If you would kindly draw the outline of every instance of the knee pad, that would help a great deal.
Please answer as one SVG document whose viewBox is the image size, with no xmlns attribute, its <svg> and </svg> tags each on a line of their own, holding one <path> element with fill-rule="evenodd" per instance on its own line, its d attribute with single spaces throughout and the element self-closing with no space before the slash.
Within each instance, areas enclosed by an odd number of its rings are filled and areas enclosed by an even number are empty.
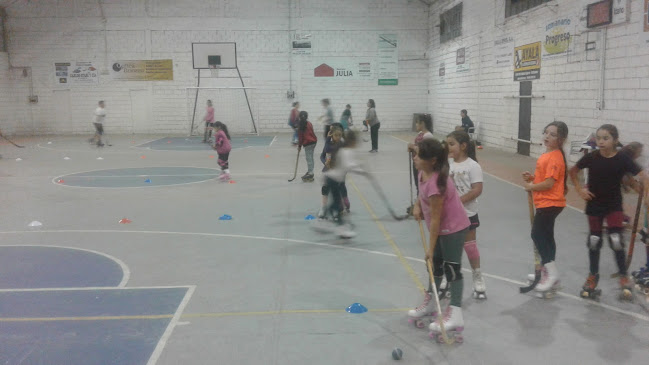
<svg viewBox="0 0 649 365">
<path fill-rule="evenodd" d="M 444 272 L 445 273 L 448 283 L 453 282 L 462 279 L 463 277 L 462 275 L 460 263 L 455 263 L 446 261 L 445 260 L 443 264 Z"/>
<path fill-rule="evenodd" d="M 602 239 L 601 235 L 597 235 L 592 233 L 591 234 L 588 239 L 587 244 L 588 248 L 592 251 L 598 251 L 601 249 L 602 245 Z"/>
<path fill-rule="evenodd" d="M 609 244 L 611 248 L 615 251 L 617 251 L 624 250 L 624 246 L 623 237 L 621 233 L 615 229 L 615 231 L 609 231 Z"/>
<path fill-rule="evenodd" d="M 473 241 L 468 241 L 464 243 L 464 249 L 466 253 L 469 260 L 473 260 L 481 258 L 480 257 L 479 251 L 475 240 L 471 240 Z"/>
<path fill-rule="evenodd" d="M 323 185 L 321 191 L 323 196 L 328 196 L 330 191 L 330 187 L 327 185 Z"/>
</svg>

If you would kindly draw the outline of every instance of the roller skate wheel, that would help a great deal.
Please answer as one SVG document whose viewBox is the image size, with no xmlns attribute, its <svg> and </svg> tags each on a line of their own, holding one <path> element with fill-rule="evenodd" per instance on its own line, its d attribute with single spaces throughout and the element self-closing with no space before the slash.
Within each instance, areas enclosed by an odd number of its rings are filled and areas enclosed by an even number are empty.
<svg viewBox="0 0 649 365">
<path fill-rule="evenodd" d="M 426 323 L 425 320 L 421 319 L 419 319 L 415 321 L 415 326 L 420 329 L 426 327 Z"/>
<path fill-rule="evenodd" d="M 649 288 L 644 288 L 643 292 L 645 295 L 649 295 Z"/>
<path fill-rule="evenodd" d="M 455 338 L 456 342 L 461 343 L 463 343 L 463 339 L 464 340 L 462 335 L 457 335 Z"/>
</svg>

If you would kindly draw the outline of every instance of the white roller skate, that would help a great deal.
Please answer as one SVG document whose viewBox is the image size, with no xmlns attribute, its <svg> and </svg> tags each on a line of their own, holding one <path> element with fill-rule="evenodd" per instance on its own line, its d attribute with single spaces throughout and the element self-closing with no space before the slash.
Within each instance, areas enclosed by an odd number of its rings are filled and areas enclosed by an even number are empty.
<svg viewBox="0 0 649 365">
<path fill-rule="evenodd" d="M 223 170 L 220 175 L 219 178 L 220 181 L 225 182 L 229 181 L 231 176 L 230 177 L 229 170 L 227 169 L 225 170 Z"/>
<path fill-rule="evenodd" d="M 544 265 L 541 278 L 539 282 L 535 288 L 535 292 L 543 298 L 548 299 L 552 298 L 560 287 L 559 273 L 556 267 L 556 263 L 553 261 Z"/>
<path fill-rule="evenodd" d="M 337 233 L 340 238 L 346 239 L 350 239 L 356 236 L 356 234 L 353 230 L 353 228 L 351 224 L 345 223 L 343 224 L 338 226 L 338 228 Z"/>
<path fill-rule="evenodd" d="M 462 313 L 462 309 L 459 307 L 449 305 L 446 310 L 442 319 L 447 337 L 455 339 L 458 343 L 463 343 L 463 338 L 462 333 L 464 329 L 464 325 Z M 430 335 L 431 338 L 435 338 L 439 343 L 444 342 L 443 335 L 442 337 L 439 321 L 434 321 L 429 325 Z"/>
<path fill-rule="evenodd" d="M 437 314 L 436 305 L 430 292 L 426 292 L 424 302 L 420 305 L 414 309 L 408 311 L 408 322 L 415 325 L 418 328 L 423 328 L 433 322 L 437 318 Z"/>
<path fill-rule="evenodd" d="M 473 297 L 476 299 L 480 299 L 482 300 L 487 299 L 486 292 L 486 285 L 483 277 L 479 268 L 473 271 Z"/>
<path fill-rule="evenodd" d="M 326 217 L 326 207 L 321 207 L 318 213 L 317 217 L 320 219 L 325 219 Z"/>
<path fill-rule="evenodd" d="M 338 228 L 336 224 L 332 221 L 325 219 L 316 219 L 318 220 L 313 221 L 310 226 L 314 231 L 321 233 L 330 233 L 337 232 Z"/>
</svg>

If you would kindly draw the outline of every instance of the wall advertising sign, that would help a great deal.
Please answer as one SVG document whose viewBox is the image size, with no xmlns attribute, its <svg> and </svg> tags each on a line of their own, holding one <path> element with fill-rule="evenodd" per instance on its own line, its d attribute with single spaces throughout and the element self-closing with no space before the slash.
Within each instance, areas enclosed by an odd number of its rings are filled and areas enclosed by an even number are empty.
<svg viewBox="0 0 649 365">
<path fill-rule="evenodd" d="M 98 84 L 98 70 L 93 66 L 92 62 L 62 62 L 54 64 L 56 85 L 61 86 L 69 86 L 92 85 Z"/>
<path fill-rule="evenodd" d="M 541 42 L 532 43 L 514 48 L 514 81 L 525 81 L 537 79 L 540 79 L 541 61 Z"/>
<path fill-rule="evenodd" d="M 112 62 L 112 76 L 114 80 L 135 81 L 168 81 L 173 80 L 173 64 L 172 60 L 169 59 L 165 60 L 120 60 Z"/>
<path fill-rule="evenodd" d="M 562 18 L 547 24 L 545 28 L 545 37 L 543 43 L 543 52 L 542 59 L 552 59 L 566 54 L 571 51 L 569 47 L 571 39 L 570 29 L 571 23 L 571 19 L 567 18 Z"/>
</svg>

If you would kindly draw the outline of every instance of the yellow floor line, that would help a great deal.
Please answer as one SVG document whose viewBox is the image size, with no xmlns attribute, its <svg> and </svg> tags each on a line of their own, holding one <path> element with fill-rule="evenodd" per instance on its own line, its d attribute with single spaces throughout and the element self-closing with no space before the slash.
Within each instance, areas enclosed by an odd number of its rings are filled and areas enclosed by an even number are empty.
<svg viewBox="0 0 649 365">
<path fill-rule="evenodd" d="M 352 179 L 348 179 L 351 185 L 357 193 L 361 201 L 384 236 L 386 240 L 391 246 L 393 250 L 397 256 L 402 265 L 408 273 L 422 293 L 426 292 L 425 288 L 418 276 L 412 268 L 401 252 L 394 240 L 389 233 L 383 224 L 373 210 L 369 204 L 367 200 L 353 181 Z"/>
<path fill-rule="evenodd" d="M 173 314 L 163 314 L 161 315 L 136 315 L 114 316 L 85 316 L 63 317 L 26 317 L 0 318 L 0 322 L 45 322 L 68 321 L 98 321 L 121 320 L 139 320 L 162 319 L 169 319 L 173 317 Z M 318 314 L 347 313 L 342 309 L 316 309 L 312 310 L 286 310 L 264 311 L 238 312 L 192 313 L 182 314 L 181 318 L 186 319 L 191 318 L 224 317 L 251 316 L 283 315 L 286 314 Z M 409 308 L 381 308 L 379 309 L 369 309 L 370 312 L 405 312 Z"/>
</svg>

